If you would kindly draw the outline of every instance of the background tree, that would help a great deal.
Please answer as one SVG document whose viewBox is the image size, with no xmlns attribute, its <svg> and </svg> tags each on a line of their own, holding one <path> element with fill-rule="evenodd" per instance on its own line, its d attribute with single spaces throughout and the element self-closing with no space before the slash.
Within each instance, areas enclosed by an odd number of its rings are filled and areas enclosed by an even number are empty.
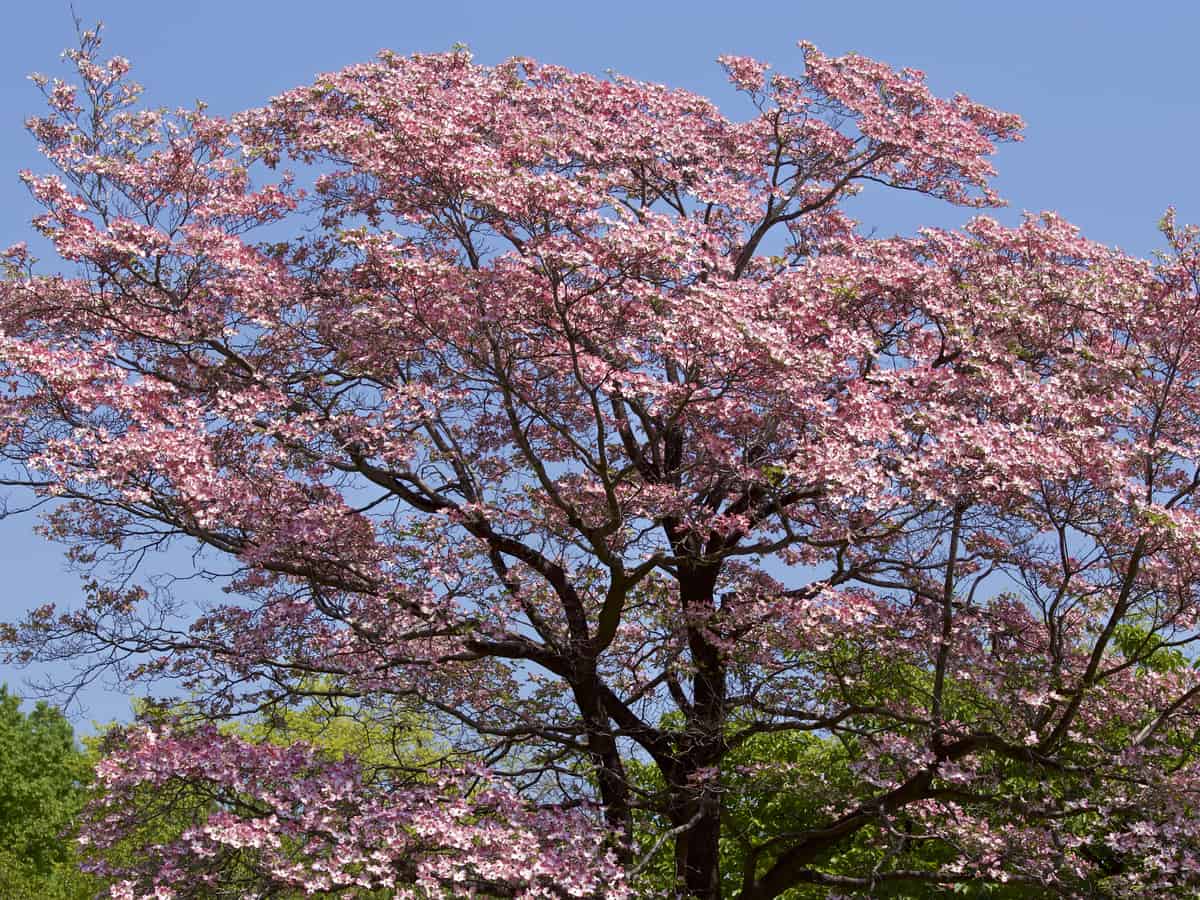
<svg viewBox="0 0 1200 900">
<path fill-rule="evenodd" d="M 697 898 L 771 898 L 805 886 L 862 894 L 1028 884 L 1070 896 L 1188 895 L 1200 876 L 1193 796 L 1196 671 L 1174 660 L 1196 641 L 1198 233 L 1164 218 L 1167 254 L 1148 262 L 1093 243 L 1049 213 L 1009 229 L 981 216 L 960 232 L 926 230 L 912 238 L 864 238 L 838 204 L 872 184 L 980 207 L 996 203 L 987 154 L 1020 131 L 1017 117 L 929 92 L 920 73 L 804 47 L 801 78 L 737 56 L 722 59 L 751 116 L 734 121 L 701 97 L 619 77 L 604 80 L 523 59 L 477 67 L 466 52 L 381 59 L 322 77 L 231 120 L 138 108 L 124 60 L 101 61 L 91 32 L 73 59 L 82 87 L 43 80 L 51 112 L 30 124 L 58 175 L 24 177 L 47 211 L 34 224 L 78 270 L 73 276 L 35 276 L 24 247 L 12 247 L 0 304 L 5 479 L 59 499 L 46 527 L 99 575 L 82 609 L 39 609 L 6 636 L 25 658 L 97 660 L 135 678 L 175 679 L 214 723 L 315 695 L 353 700 L 362 713 L 430 721 L 447 753 L 437 774 L 379 780 L 352 760 L 248 741 L 216 729 L 133 728 L 99 765 L 104 791 L 88 837 L 103 848 L 144 827 L 145 794 L 207 793 L 215 811 L 173 842 L 152 844 L 124 870 L 120 896 L 416 886 L 430 894 L 624 895 L 669 847 L 672 889 Z M 234 595 L 195 614 L 133 578 L 146 553 L 178 539 L 198 548 L 197 569 Z M 772 743 L 801 750 L 790 768 L 752 763 Z M 302 173 L 257 183 L 249 175 L 287 163 Z M 836 747 L 835 780 L 822 783 L 821 746 Z M 736 846 L 740 882 L 729 885 L 720 864 Z M 636 822 L 658 825 L 652 841 L 638 841 Z"/>
<path fill-rule="evenodd" d="M 19 699 L 0 686 L 0 895 L 13 900 L 77 900 L 93 897 L 99 885 L 78 872 L 74 841 L 77 817 L 84 804 L 91 774 L 86 755 L 76 743 L 72 726 L 58 709 L 41 702 L 27 713 L 22 711 Z"/>
</svg>

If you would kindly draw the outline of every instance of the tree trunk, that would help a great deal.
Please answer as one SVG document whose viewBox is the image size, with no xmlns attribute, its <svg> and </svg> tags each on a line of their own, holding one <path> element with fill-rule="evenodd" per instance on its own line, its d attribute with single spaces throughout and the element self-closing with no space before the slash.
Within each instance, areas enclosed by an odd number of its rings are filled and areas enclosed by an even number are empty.
<svg viewBox="0 0 1200 900">
<path fill-rule="evenodd" d="M 573 692 L 584 721 L 589 752 L 595 771 L 601 804 L 609 831 L 615 839 L 613 850 L 621 862 L 628 864 L 632 859 L 633 825 L 630 790 L 620 753 L 601 707 L 598 691 L 592 688 L 575 687 Z"/>
<path fill-rule="evenodd" d="M 686 823 L 690 826 L 678 836 L 676 844 L 676 880 L 685 886 L 688 896 L 700 900 L 719 900 L 721 893 L 719 844 L 721 829 L 719 770 L 725 752 L 726 700 L 726 665 L 721 652 L 709 639 L 704 622 L 695 620 L 687 628 L 689 646 L 695 671 L 692 681 L 692 704 L 687 712 L 680 768 L 673 780 L 677 790 L 679 826 Z M 691 615 L 702 609 L 709 617 L 716 614 L 714 591 L 718 566 L 706 566 L 683 570 L 680 580 L 681 606 Z"/>
<path fill-rule="evenodd" d="M 677 883 L 682 884 L 690 898 L 698 900 L 720 900 L 721 894 L 719 847 L 721 816 L 719 797 L 712 787 L 706 786 L 700 790 L 693 790 L 689 799 L 680 806 L 677 815 L 680 825 L 691 823 L 689 827 L 677 836 L 675 849 Z"/>
</svg>

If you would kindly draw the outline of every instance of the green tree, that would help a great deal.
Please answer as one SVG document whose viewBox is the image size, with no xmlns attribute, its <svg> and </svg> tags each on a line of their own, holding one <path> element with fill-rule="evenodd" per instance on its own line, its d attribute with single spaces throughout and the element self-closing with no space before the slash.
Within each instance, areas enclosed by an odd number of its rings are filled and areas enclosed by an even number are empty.
<svg viewBox="0 0 1200 900">
<path fill-rule="evenodd" d="M 18 698 L 0 684 L 0 896 L 8 900 L 69 900 L 93 896 L 97 889 L 96 881 L 78 870 L 73 834 L 76 818 L 84 802 L 91 776 L 89 760 L 76 741 L 73 729 L 60 710 L 43 702 L 24 713 Z"/>
<path fill-rule="evenodd" d="M 318 679 L 308 688 L 309 700 L 301 705 L 282 707 L 266 711 L 248 721 L 232 723 L 225 728 L 228 732 L 258 743 L 266 742 L 284 746 L 299 742 L 312 745 L 335 757 L 352 757 L 369 770 L 376 771 L 423 773 L 442 764 L 453 749 L 430 730 L 429 723 L 417 714 L 397 704 L 385 704 L 380 708 L 366 708 L 363 704 L 341 697 L 324 682 Z"/>
</svg>

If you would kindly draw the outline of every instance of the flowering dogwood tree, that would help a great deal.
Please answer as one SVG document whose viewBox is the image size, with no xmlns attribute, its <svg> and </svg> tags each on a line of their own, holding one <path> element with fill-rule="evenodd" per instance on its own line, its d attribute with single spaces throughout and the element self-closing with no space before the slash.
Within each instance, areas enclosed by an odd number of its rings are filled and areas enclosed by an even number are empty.
<svg viewBox="0 0 1200 900">
<path fill-rule="evenodd" d="M 746 58 L 721 59 L 749 114 L 731 119 L 702 97 L 624 78 L 602 79 L 521 58 L 484 68 L 464 52 L 379 59 L 319 78 L 232 119 L 140 108 L 123 59 L 102 62 L 91 32 L 72 58 L 80 85 L 41 80 L 51 111 L 29 125 L 57 174 L 22 176 L 46 211 L 33 223 L 75 272 L 37 275 L 23 245 L 11 247 L 0 295 L 0 437 L 9 481 L 54 499 L 44 527 L 97 573 L 79 609 L 40 608 L 5 632 L 12 654 L 24 660 L 69 659 L 179 686 L 193 724 L 134 726 L 104 760 L 86 839 L 101 848 L 126 839 L 182 791 L 212 800 L 190 828 L 108 868 L 122 897 L 390 890 L 402 895 L 769 897 L 991 889 L 1080 896 L 1190 896 L 1200 882 L 1196 670 L 1200 456 L 1200 236 L 1165 217 L 1166 253 L 1145 261 L 1088 241 L 1055 215 L 886 239 L 864 238 L 840 204 L 869 183 L 969 206 L 997 205 L 987 155 L 1021 130 L 1017 117 L 928 91 L 921 73 L 803 46 L 803 74 L 793 78 Z M 258 745 L 194 723 L 299 703 L 315 694 L 350 698 L 365 717 L 408 710 L 438 724 L 448 751 L 434 772 L 375 771 L 304 748 Z M 198 610 L 136 585 L 139 561 L 171 540 L 197 547 L 196 567 L 228 592 Z M 752 750 L 804 744 L 821 752 L 776 760 Z M 788 817 L 757 815 L 782 797 L 798 801 Z"/>
</svg>

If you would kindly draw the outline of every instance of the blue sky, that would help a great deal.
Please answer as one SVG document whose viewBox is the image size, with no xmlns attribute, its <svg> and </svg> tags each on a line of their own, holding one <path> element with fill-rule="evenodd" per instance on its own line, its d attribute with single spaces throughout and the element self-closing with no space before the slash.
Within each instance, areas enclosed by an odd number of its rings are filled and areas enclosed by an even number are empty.
<svg viewBox="0 0 1200 900">
<path fill-rule="evenodd" d="M 1144 255 L 1157 248 L 1156 222 L 1168 204 L 1177 206 L 1180 221 L 1200 221 L 1200 183 L 1192 164 L 1200 140 L 1200 114 L 1194 58 L 1200 27 L 1200 4 L 1192 2 L 907 2 L 630 2 L 588 3 L 343 0 L 208 0 L 202 3 L 141 0 L 75 0 L 84 22 L 105 21 L 109 51 L 129 57 L 152 105 L 184 106 L 203 98 L 215 114 L 233 113 L 329 70 L 369 58 L 384 47 L 400 52 L 439 51 L 464 41 L 484 64 L 517 54 L 598 73 L 610 69 L 711 95 L 734 117 L 742 113 L 714 58 L 723 53 L 757 56 L 783 71 L 799 70 L 797 40 L 808 39 L 830 54 L 854 51 L 925 71 L 935 92 L 958 92 L 1026 118 L 1026 141 L 1003 149 L 996 159 L 1000 192 L 1011 202 L 997 217 L 1016 222 L 1022 210 L 1055 210 L 1082 227 L 1088 236 Z M 21 123 L 38 109 L 39 95 L 25 77 L 31 71 L 62 74 L 58 53 L 74 39 L 67 2 L 9 3 L 0 37 L 0 246 L 26 238 L 33 205 L 15 176 L 19 168 L 43 168 Z M 13 620 L 26 608 L 48 601 L 71 603 L 78 595 L 76 578 L 64 571 L 60 550 L 32 534 L 29 516 L 0 521 L 0 620 Z M 852 212 L 881 234 L 910 231 L 919 224 L 957 226 L 969 214 L 918 197 L 867 197 Z M 84 719 L 120 716 L 129 706 L 116 687 L 89 691 Z M 19 689 L 22 673 L 0 666 L 0 677 Z"/>
</svg>

